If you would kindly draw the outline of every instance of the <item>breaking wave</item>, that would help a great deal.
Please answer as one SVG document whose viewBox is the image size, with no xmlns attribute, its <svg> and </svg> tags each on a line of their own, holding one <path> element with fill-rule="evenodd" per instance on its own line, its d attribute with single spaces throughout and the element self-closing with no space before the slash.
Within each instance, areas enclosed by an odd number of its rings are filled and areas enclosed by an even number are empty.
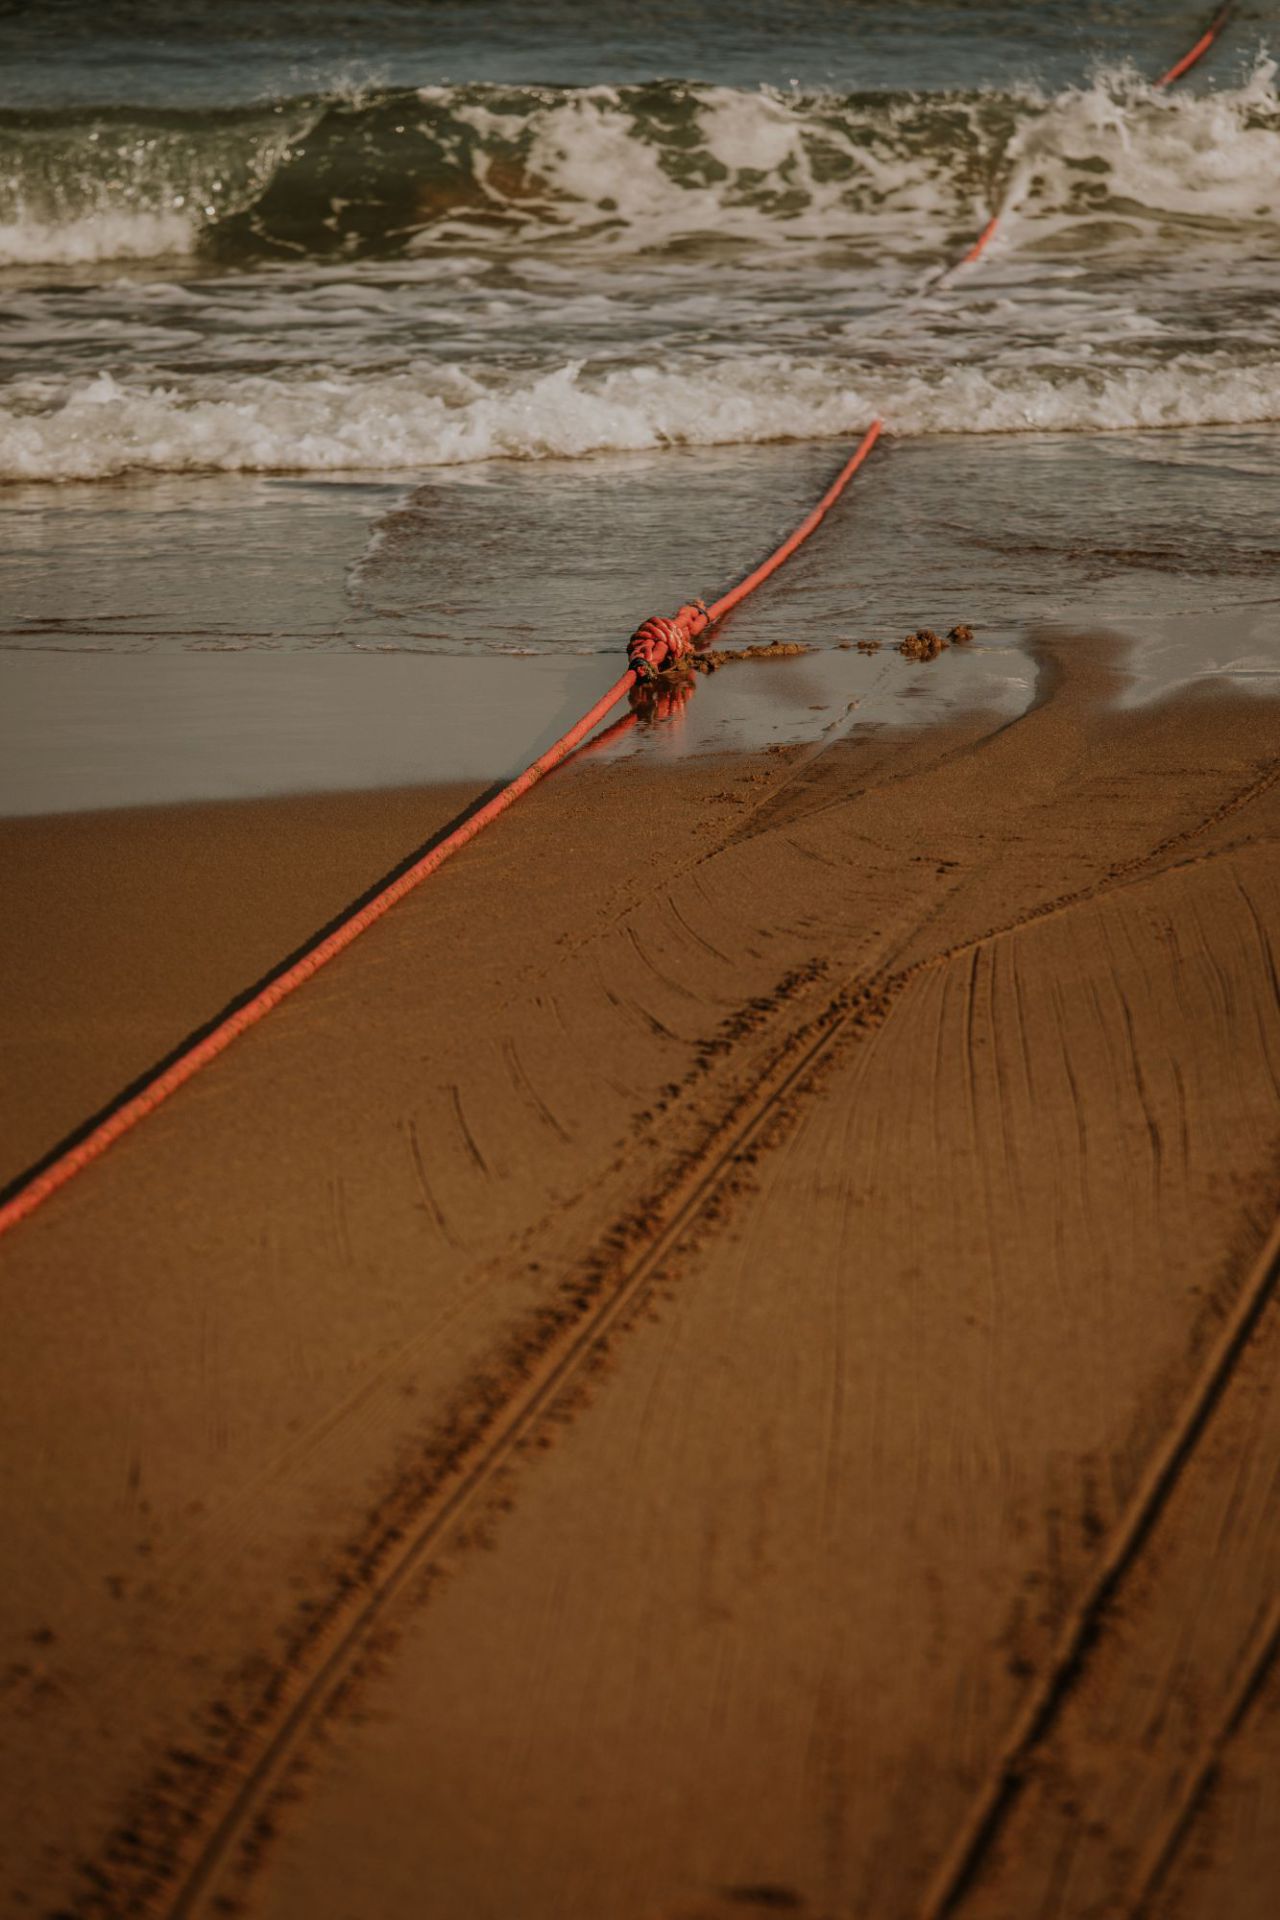
<svg viewBox="0 0 1280 1920">
<path fill-rule="evenodd" d="M 383 376 L 241 376 L 182 388 L 130 387 L 105 374 L 64 387 L 30 380 L 12 389 L 0 416 L 0 479 L 96 480 L 131 470 L 323 471 L 415 469 L 503 458 L 581 457 L 599 452 L 850 436 L 880 413 L 894 434 L 1057 432 L 1262 422 L 1280 420 L 1280 382 L 1271 361 L 1241 364 L 1210 355 L 1183 356 L 1159 367 L 1077 371 L 965 366 L 859 371 L 836 359 L 805 361 L 769 354 L 699 366 L 595 369 L 573 363 L 525 377 L 494 369 L 488 378 L 437 364 Z"/>
<path fill-rule="evenodd" d="M 226 260 L 395 256 L 444 244 L 591 243 L 596 253 L 696 244 L 872 243 L 923 258 L 945 250 L 1004 199 L 1051 223 L 1120 221 L 1152 232 L 1202 223 L 1276 223 L 1280 120 L 1272 62 L 1260 57 L 1246 85 L 1207 93 L 1157 93 L 1131 72 L 1112 72 L 1051 97 L 1035 91 L 835 94 L 675 83 L 577 88 L 460 86 L 284 101 L 262 108 L 194 112 L 0 113 L 0 264 L 64 264 L 202 253 Z"/>
</svg>

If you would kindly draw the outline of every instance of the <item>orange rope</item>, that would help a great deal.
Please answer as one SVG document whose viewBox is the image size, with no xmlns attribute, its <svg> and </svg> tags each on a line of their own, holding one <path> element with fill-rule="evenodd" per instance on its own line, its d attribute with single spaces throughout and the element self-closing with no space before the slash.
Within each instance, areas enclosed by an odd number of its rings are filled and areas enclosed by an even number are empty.
<svg viewBox="0 0 1280 1920">
<path fill-rule="evenodd" d="M 131 1097 L 114 1107 L 86 1136 L 22 1182 L 0 1210 L 0 1234 L 12 1228 L 219 1055 L 242 1033 L 257 1023 L 433 873 L 558 764 L 630 691 L 635 676 L 628 670 L 577 723 L 499 793 L 331 932 L 190 1046 Z"/>
<path fill-rule="evenodd" d="M 0 1206 L 0 1235 L 10 1230 L 87 1166 L 347 947 L 561 762 L 621 700 L 654 674 L 689 653 L 692 639 L 718 621 L 761 585 L 813 534 L 847 487 L 881 435 L 883 422 L 876 418 L 818 503 L 798 526 L 763 562 L 710 606 L 698 601 L 681 608 L 676 617 L 647 621 L 632 638 L 629 670 L 566 733 L 490 800 L 325 936 L 151 1075 L 139 1089 L 116 1103 L 80 1137 L 11 1183 Z M 1222 30 L 1233 7 L 1228 0 L 1199 42 L 1156 84 L 1162 88 L 1173 83 L 1203 56 Z M 959 264 L 979 258 L 999 225 L 997 213 Z"/>
<path fill-rule="evenodd" d="M 1227 23 L 1234 8 L 1234 0 L 1227 0 L 1227 4 L 1223 5 L 1200 40 L 1165 74 L 1155 84 L 1157 88 L 1162 89 L 1174 83 L 1202 58 L 1216 40 Z"/>
<path fill-rule="evenodd" d="M 979 258 L 996 232 L 1000 223 L 1001 215 L 997 214 L 992 217 L 970 249 L 963 255 L 958 265 L 965 265 Z"/>
<path fill-rule="evenodd" d="M 837 501 L 869 454 L 882 432 L 882 421 L 877 418 L 868 429 L 857 447 L 824 495 L 791 535 L 765 560 L 737 585 L 706 609 L 708 625 L 716 623 L 758 587 L 780 567 L 817 528 Z"/>
</svg>

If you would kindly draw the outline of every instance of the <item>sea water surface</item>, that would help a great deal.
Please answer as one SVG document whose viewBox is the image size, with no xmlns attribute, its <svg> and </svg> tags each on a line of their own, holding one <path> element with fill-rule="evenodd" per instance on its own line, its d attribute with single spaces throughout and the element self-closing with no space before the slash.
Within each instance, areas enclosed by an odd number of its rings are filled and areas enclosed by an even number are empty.
<svg viewBox="0 0 1280 1920">
<path fill-rule="evenodd" d="M 733 640 L 806 639 L 811 659 L 717 675 L 674 724 L 629 735 L 624 750 L 667 750 L 886 722 L 977 699 L 1013 712 L 1035 682 L 1022 638 L 1037 621 L 1104 622 L 1127 637 L 1137 699 L 1203 676 L 1275 685 L 1280 439 L 1280 0 L 1245 0 L 1214 52 L 1175 90 L 1151 85 L 1204 29 L 1203 5 L 902 0 L 895 4 L 545 6 L 311 0 L 263 6 L 46 1 L 0 9 L 0 507 L 4 520 L 0 669 L 9 691 L 0 805 L 25 808 L 500 772 L 589 700 L 636 621 L 731 582 L 800 515 L 873 414 L 889 436 L 820 538 L 734 620 Z M 963 619 L 979 629 L 979 648 L 920 669 L 856 645 Z M 981 263 L 947 272 L 995 211 L 1002 230 Z"/>
</svg>

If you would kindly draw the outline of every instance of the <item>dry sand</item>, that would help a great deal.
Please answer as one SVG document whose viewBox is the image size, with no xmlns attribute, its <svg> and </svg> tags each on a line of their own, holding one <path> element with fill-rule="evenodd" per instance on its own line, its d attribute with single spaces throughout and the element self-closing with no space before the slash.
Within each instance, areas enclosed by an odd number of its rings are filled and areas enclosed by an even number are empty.
<svg viewBox="0 0 1280 1920">
<path fill-rule="evenodd" d="M 1219 694 L 1117 714 L 1106 644 L 1066 635 L 1045 646 L 1039 701 L 1026 716 L 665 769 L 583 763 L 553 780 L 4 1244 L 4 1894 L 19 1913 L 211 1915 L 231 1900 L 270 1920 L 691 1920 L 777 1910 L 817 1916 L 1269 1915 L 1279 1827 L 1275 1481 L 1280 1469 L 1275 1215 L 1280 1186 L 1276 709 Z M 2 840 L 10 897 L 41 903 L 9 926 L 7 1160 L 20 1166 L 443 821 L 460 796 L 428 792 L 10 826 Z"/>
</svg>

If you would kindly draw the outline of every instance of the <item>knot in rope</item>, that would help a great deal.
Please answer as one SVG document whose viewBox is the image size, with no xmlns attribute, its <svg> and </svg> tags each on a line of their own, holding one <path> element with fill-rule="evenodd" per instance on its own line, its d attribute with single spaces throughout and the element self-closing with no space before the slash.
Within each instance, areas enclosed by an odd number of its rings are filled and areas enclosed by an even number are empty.
<svg viewBox="0 0 1280 1920">
<path fill-rule="evenodd" d="M 627 651 L 632 669 L 641 683 L 653 679 L 658 673 L 676 665 L 691 653 L 693 637 L 711 625 L 711 616 L 704 602 L 699 600 L 682 606 L 676 615 L 670 618 L 654 616 L 643 622 L 628 642 Z"/>
</svg>

